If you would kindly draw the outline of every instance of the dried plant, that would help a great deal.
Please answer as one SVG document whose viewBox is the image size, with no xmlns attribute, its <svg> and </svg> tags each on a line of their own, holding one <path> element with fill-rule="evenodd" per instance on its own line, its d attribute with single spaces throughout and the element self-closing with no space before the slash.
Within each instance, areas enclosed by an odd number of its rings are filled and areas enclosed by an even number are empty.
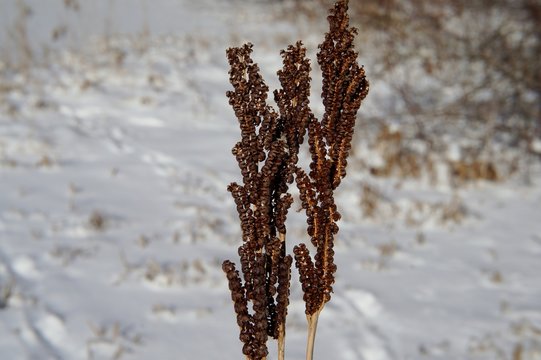
<svg viewBox="0 0 541 360">
<path fill-rule="evenodd" d="M 318 318 L 325 304 L 330 300 L 336 267 L 334 263 L 334 238 L 338 231 L 336 222 L 341 218 L 335 204 L 333 194 L 346 174 L 347 158 L 349 154 L 357 112 L 369 89 L 364 70 L 357 62 L 357 54 L 353 48 L 353 41 L 357 30 L 349 26 L 349 19 L 347 13 L 348 6 L 347 1 L 339 1 L 335 5 L 328 18 L 330 29 L 319 49 L 317 57 L 323 76 L 322 97 L 325 111 L 321 122 L 312 116 L 308 125 L 309 148 L 312 158 L 309 174 L 298 167 L 296 174 L 296 181 L 299 189 L 302 206 L 307 216 L 308 232 L 312 245 L 317 249 L 313 261 L 306 245 L 300 244 L 294 248 L 296 265 L 299 271 L 306 307 L 306 313 L 309 325 L 309 331 L 307 349 L 307 360 L 312 358 L 314 341 Z"/>
<path fill-rule="evenodd" d="M 537 59 L 541 51 L 541 2 L 537 0 L 365 0 L 351 3 L 351 17 L 363 23 L 364 39 L 372 49 L 371 56 L 374 63 L 370 74 L 389 85 L 388 92 L 381 98 L 386 100 L 375 110 L 371 123 L 399 117 L 401 130 L 411 129 L 403 133 L 406 142 L 423 140 L 433 154 L 445 154 L 447 141 L 450 135 L 455 139 L 467 139 L 477 153 L 475 158 L 481 158 L 494 151 L 498 154 L 496 163 L 507 160 L 500 150 L 502 145 L 518 152 L 526 166 L 530 158 L 539 159 L 539 154 L 532 146 L 541 136 L 541 62 Z"/>
<path fill-rule="evenodd" d="M 16 2 L 17 14 L 11 27 L 7 29 L 7 34 L 8 38 L 13 44 L 13 50 L 6 54 L 6 63 L 10 65 L 15 69 L 27 74 L 30 66 L 35 58 L 30 39 L 28 25 L 33 13 L 33 9 L 23 0 L 17 0 Z"/>
<path fill-rule="evenodd" d="M 305 56 L 305 50 L 300 42 L 282 52 L 284 67 L 278 74 L 283 89 L 274 93 L 279 109 L 279 115 L 267 104 L 268 88 L 259 73 L 259 67 L 251 60 L 252 45 L 228 49 L 227 54 L 230 65 L 230 81 L 234 89 L 226 93 L 241 127 L 241 140 L 234 146 L 232 151 L 238 161 L 244 184 L 231 183 L 229 189 L 237 205 L 243 236 L 243 244 L 239 249 L 239 253 L 244 284 L 232 261 L 225 261 L 222 266 L 228 278 L 239 326 L 241 330 L 240 339 L 244 343 L 243 352 L 249 359 L 264 359 L 268 352 L 266 343 L 269 336 L 278 339 L 280 353 L 283 358 L 286 315 L 289 295 L 290 272 L 292 257 L 286 254 L 285 238 L 286 234 L 285 219 L 294 198 L 288 192 L 288 185 L 292 183 L 300 145 L 303 141 L 308 117 L 309 76 L 310 66 Z M 249 313 L 248 302 L 252 304 L 253 312 Z"/>
<path fill-rule="evenodd" d="M 242 277 L 232 261 L 225 260 L 222 267 L 227 276 L 240 331 L 240 340 L 244 343 L 243 352 L 247 359 L 265 359 L 268 354 L 267 341 L 269 337 L 278 339 L 278 358 L 284 359 L 285 322 L 289 297 L 292 257 L 286 253 L 286 233 L 285 220 L 293 199 L 288 189 L 295 179 L 300 192 L 301 202 L 308 218 L 308 233 L 316 249 L 315 262 L 311 259 L 307 246 L 302 243 L 294 249 L 296 264 L 300 274 L 310 331 L 306 357 L 311 359 L 317 318 L 325 303 L 329 301 L 336 268 L 333 258 L 333 242 L 340 216 L 334 203 L 333 193 L 345 175 L 357 110 L 369 90 L 363 68 L 356 63 L 357 54 L 352 45 L 356 30 L 348 26 L 347 1 L 338 1 L 329 16 L 330 30 L 320 47 L 318 61 L 323 73 L 323 89 L 322 96 L 325 112 L 321 122 L 316 119 L 309 107 L 310 83 L 310 63 L 306 56 L 306 50 L 300 41 L 281 52 L 284 67 L 277 73 L 282 88 L 274 92 L 274 99 L 278 107 L 278 112 L 267 104 L 268 88 L 251 58 L 252 44 L 228 49 L 227 55 L 230 66 L 230 82 L 234 89 L 226 94 L 240 124 L 241 139 L 232 149 L 241 170 L 243 184 L 233 183 L 228 187 L 235 201 L 241 224 L 243 243 L 239 248 Z M 307 132 L 312 160 L 309 174 L 297 166 L 299 150 Z"/>
<path fill-rule="evenodd" d="M 469 181 L 482 180 L 495 182 L 500 179 L 496 165 L 491 161 L 476 160 L 470 161 L 466 158 L 459 161 L 451 161 L 449 162 L 452 179 L 457 183 L 464 183 Z"/>
<path fill-rule="evenodd" d="M 371 174 L 377 177 L 389 177 L 396 174 L 399 178 L 417 178 L 421 177 L 422 165 L 425 165 L 429 173 L 430 171 L 431 161 L 427 157 L 408 148 L 405 143 L 403 133 L 398 130 L 391 130 L 388 125 L 383 125 L 376 138 L 376 150 L 381 153 L 384 162 L 379 166 L 371 166 L 370 169 Z"/>
</svg>

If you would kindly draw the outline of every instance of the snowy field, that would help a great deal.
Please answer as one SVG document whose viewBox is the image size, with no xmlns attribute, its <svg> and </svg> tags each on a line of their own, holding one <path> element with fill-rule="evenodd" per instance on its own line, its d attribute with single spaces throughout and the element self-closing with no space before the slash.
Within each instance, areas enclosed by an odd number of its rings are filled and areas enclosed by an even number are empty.
<svg viewBox="0 0 541 360">
<path fill-rule="evenodd" d="M 240 232 L 235 205 L 225 187 L 241 176 L 230 150 L 241 134 L 224 92 L 229 89 L 225 48 L 250 40 L 255 46 L 255 57 L 272 89 L 276 86 L 275 72 L 280 68 L 279 50 L 302 37 L 313 57 L 326 25 L 307 18 L 285 18 L 276 4 L 233 1 L 99 1 L 72 14 L 58 4 L 45 10 L 44 1 L 27 2 L 33 7 L 28 36 L 36 42 L 61 22 L 79 30 L 34 65 L 15 72 L 2 65 L 0 83 L 0 360 L 154 359 L 159 360 L 241 359 L 241 345 L 226 280 L 220 268 L 224 259 L 236 260 Z M 449 360 L 541 360 L 541 170 L 535 163 L 511 177 L 497 183 L 477 182 L 454 187 L 443 179 L 434 185 L 426 181 L 375 178 L 354 158 L 336 200 L 343 216 L 336 246 L 337 277 L 334 296 L 320 316 L 315 359 L 366 360 L 444 359 Z M 285 358 L 293 360 L 304 359 L 306 323 L 301 292 L 294 269 Z M 288 234 L 289 245 L 307 241 L 303 214 L 292 214 Z M 369 219 L 363 211 L 363 185 L 378 190 L 379 204 Z M 385 96 L 384 85 L 374 82 L 359 116 L 374 107 L 370 99 Z M 15 17 L 15 1 L 1 0 L 0 9 L 4 20 Z M 2 21 L 2 50 L 14 45 L 7 34 L 8 21 Z M 372 150 L 360 141 L 355 156 L 369 155 Z M 360 63 L 371 63 L 368 49 L 360 54 Z M 321 111 L 315 91 L 314 111 Z M 270 359 L 277 358 L 272 342 Z"/>
</svg>

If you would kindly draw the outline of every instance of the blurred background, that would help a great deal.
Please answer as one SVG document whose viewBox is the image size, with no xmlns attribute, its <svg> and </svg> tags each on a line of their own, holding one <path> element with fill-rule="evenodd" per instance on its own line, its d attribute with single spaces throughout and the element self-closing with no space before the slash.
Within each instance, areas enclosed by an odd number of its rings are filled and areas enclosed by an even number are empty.
<svg viewBox="0 0 541 360">
<path fill-rule="evenodd" d="M 358 47 L 363 61 L 369 68 L 372 81 L 375 86 L 367 114 L 362 120 L 372 138 L 374 131 L 383 135 L 395 123 L 401 123 L 401 160 L 396 158 L 397 166 L 405 166 L 404 161 L 428 162 L 414 157 L 425 156 L 409 145 L 413 139 L 416 144 L 421 143 L 433 154 L 449 151 L 445 139 L 449 136 L 463 139 L 467 130 L 467 140 L 458 145 L 462 164 L 454 164 L 458 176 L 489 178 L 506 177 L 518 167 L 523 154 L 540 156 L 538 140 L 541 135 L 541 60 L 541 3 L 537 0 L 460 1 L 396 0 L 374 1 L 350 1 L 352 23 L 359 28 Z M 332 0 L 262 1 L 208 0 L 190 3 L 170 0 L 99 0 L 88 2 L 77 0 L 54 1 L 2 0 L 0 4 L 0 56 L 3 68 L 25 68 L 34 63 L 46 63 L 50 53 L 60 49 L 83 51 L 92 39 L 110 40 L 122 36 L 137 40 L 139 48 L 148 47 L 150 39 L 168 35 L 189 37 L 195 35 L 224 45 L 246 41 L 251 33 L 265 33 L 256 26 L 258 21 L 273 22 L 275 33 L 264 37 L 277 45 L 285 47 L 291 38 L 303 38 L 309 45 L 316 44 L 315 35 L 325 30 L 325 12 Z M 495 159 L 500 144 L 518 151 L 514 159 Z M 246 19 L 246 4 L 255 9 L 250 19 Z M 222 32 L 224 26 L 231 28 L 229 35 Z"/>
<path fill-rule="evenodd" d="M 225 49 L 252 41 L 254 59 L 271 90 L 280 86 L 275 72 L 282 67 L 280 50 L 301 39 L 313 64 L 311 108 L 321 118 L 321 77 L 315 56 L 328 26 L 326 19 L 331 0 L 0 0 L 0 359 L 54 359 L 234 359 L 240 356 L 237 327 L 221 262 L 235 259 L 241 236 L 235 205 L 225 188 L 241 178 L 230 149 L 240 137 L 237 121 L 224 93 L 230 89 Z M 358 29 L 356 48 L 371 85 L 359 114 L 347 175 L 335 197 L 342 216 L 335 257 L 338 269 L 335 293 L 320 319 L 316 349 L 317 359 L 372 360 L 438 359 L 507 360 L 539 360 L 541 356 L 541 214 L 541 0 L 349 0 L 350 23 Z M 306 323 L 302 295 L 294 268 L 288 322 L 287 359 L 303 360 Z M 295 203 L 288 216 L 288 246 L 306 241 L 306 219 Z M 310 158 L 303 152 L 301 164 Z"/>
</svg>

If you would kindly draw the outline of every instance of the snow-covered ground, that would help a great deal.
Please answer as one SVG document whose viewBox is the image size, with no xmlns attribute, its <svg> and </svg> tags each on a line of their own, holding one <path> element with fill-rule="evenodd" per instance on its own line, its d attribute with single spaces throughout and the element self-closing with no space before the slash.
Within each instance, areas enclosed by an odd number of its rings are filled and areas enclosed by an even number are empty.
<svg viewBox="0 0 541 360">
<path fill-rule="evenodd" d="M 93 40 L 88 36 L 77 50 L 57 50 L 44 63 L 16 73 L 3 68 L 0 86 L 0 360 L 97 359 L 242 359 L 235 317 L 221 263 L 226 258 L 234 260 L 241 236 L 234 204 L 225 188 L 240 176 L 230 149 L 240 134 L 224 93 L 229 87 L 224 48 L 249 40 L 255 44 L 255 55 L 269 84 L 276 86 L 274 74 L 280 64 L 279 49 L 305 35 L 312 55 L 322 34 L 313 32 L 302 17 L 296 25 L 276 11 L 278 5 L 221 1 L 162 1 L 154 7 L 147 4 L 150 31 L 160 23 L 158 14 L 164 13 L 163 31 L 151 31 L 147 38 L 134 29 L 131 36 L 108 36 L 106 40 Z M 477 183 L 455 188 L 444 183 L 434 187 L 419 180 L 397 181 L 373 178 L 353 160 L 336 201 L 344 217 L 336 246 L 337 279 L 334 296 L 321 315 L 316 344 L 316 359 L 370 360 L 435 359 L 484 359 L 541 360 L 541 171 L 532 164 L 528 182 L 520 174 L 497 184 Z M 295 269 L 287 327 L 286 359 L 304 359 L 306 324 L 302 298 Z M 362 216 L 363 187 L 368 184 L 379 192 L 379 203 L 372 219 Z M 306 240 L 303 214 L 292 214 L 287 232 L 290 245 Z M 121 17 L 128 16 L 130 8 L 125 6 Z M 272 343 L 270 360 L 277 358 Z M 376 94 L 380 85 L 372 82 L 372 89 Z M 174 23 L 174 12 L 183 15 Z M 141 7 L 133 6 L 136 18 Z"/>
</svg>

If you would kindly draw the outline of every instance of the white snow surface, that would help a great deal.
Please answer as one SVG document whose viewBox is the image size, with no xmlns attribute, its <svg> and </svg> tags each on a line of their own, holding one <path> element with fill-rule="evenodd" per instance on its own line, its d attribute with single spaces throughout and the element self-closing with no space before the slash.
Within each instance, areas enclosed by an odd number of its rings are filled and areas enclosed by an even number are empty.
<svg viewBox="0 0 541 360">
<path fill-rule="evenodd" d="M 229 89 L 225 48 L 249 40 L 255 44 L 255 56 L 270 87 L 276 86 L 275 73 L 280 65 L 279 51 L 285 44 L 296 42 L 308 26 L 271 16 L 275 5 L 218 1 L 159 1 L 180 10 L 188 25 L 174 29 L 175 34 L 153 33 L 142 45 L 140 37 L 114 35 L 105 40 L 86 40 L 80 50 L 63 49 L 51 55 L 47 63 L 4 78 L 0 99 L 0 350 L 1 360 L 96 359 L 180 360 L 203 359 L 241 359 L 241 345 L 230 295 L 220 264 L 226 258 L 236 262 L 241 233 L 234 203 L 225 187 L 241 177 L 230 150 L 241 134 L 224 92 Z M 353 162 L 336 198 L 343 217 L 336 245 L 337 276 L 333 296 L 319 319 L 315 359 L 372 360 L 431 359 L 541 360 L 541 181 L 539 168 L 531 165 L 528 183 L 518 176 L 496 184 L 478 183 L 454 189 L 448 186 L 432 187 L 418 181 L 401 182 L 401 187 L 389 180 L 372 179 Z M 298 275 L 294 269 L 287 327 L 286 359 L 304 360 L 306 322 Z M 393 205 L 373 219 L 364 219 L 360 208 L 362 184 L 369 179 Z M 295 203 L 288 220 L 288 245 L 307 242 L 304 217 Z M 446 221 L 445 210 L 460 212 L 464 217 L 458 222 Z M 316 53 L 314 44 L 323 34 L 309 33 L 309 52 Z M 269 342 L 270 359 L 276 359 L 275 343 Z"/>
</svg>

